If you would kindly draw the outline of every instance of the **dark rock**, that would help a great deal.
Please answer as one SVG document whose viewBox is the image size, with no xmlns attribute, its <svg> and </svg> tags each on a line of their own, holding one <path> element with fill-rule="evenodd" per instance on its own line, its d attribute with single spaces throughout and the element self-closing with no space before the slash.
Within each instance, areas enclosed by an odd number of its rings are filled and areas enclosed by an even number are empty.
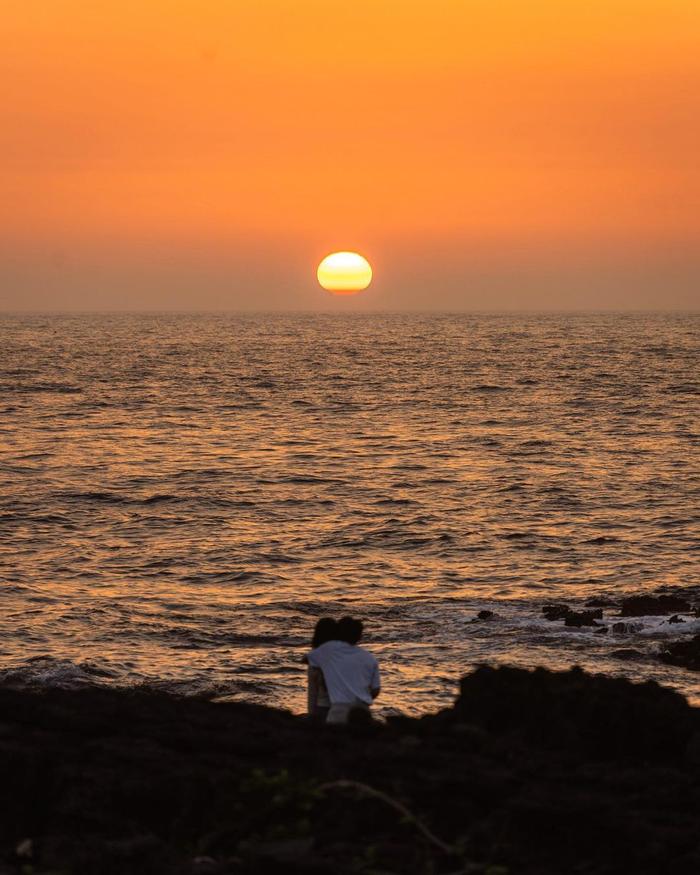
<svg viewBox="0 0 700 875">
<path fill-rule="evenodd" d="M 676 615 L 671 616 L 668 621 L 671 624 L 677 624 L 686 622 L 680 617 L 679 617 L 676 613 Z"/>
<path fill-rule="evenodd" d="M 603 615 L 602 609 L 595 609 L 597 610 L 583 611 L 578 612 L 574 611 L 569 611 L 565 617 L 565 626 L 570 627 L 597 626 L 596 620 L 602 619 Z"/>
<path fill-rule="evenodd" d="M 681 696 L 654 683 L 637 684 L 575 670 L 559 673 L 483 667 L 463 679 L 455 706 L 418 719 L 402 716 L 374 726 L 324 727 L 282 711 L 241 703 L 219 703 L 166 696 L 162 693 L 105 689 L 25 691 L 0 688 L 0 719 L 8 729 L 0 737 L 0 860 L 14 871 L 112 875 L 275 875 L 345 875 L 368 870 L 411 873 L 497 870 L 554 875 L 574 869 L 566 863 L 575 847 L 575 871 L 590 875 L 700 871 L 697 824 L 700 790 L 697 713 Z M 447 851 L 427 841 L 406 810 L 440 838 Z M 20 846 L 32 855 L 18 859 L 16 851 Z"/>
<path fill-rule="evenodd" d="M 595 634 L 607 634 L 609 629 L 605 626 L 601 626 L 595 630 Z"/>
<path fill-rule="evenodd" d="M 634 596 L 623 600 L 621 606 L 621 616 L 663 616 L 678 613 L 688 613 L 691 609 L 691 604 L 683 598 L 670 595 L 661 595 L 657 597 L 645 596 Z"/>
<path fill-rule="evenodd" d="M 525 733 L 529 743 L 554 748 L 566 747 L 585 751 L 586 755 L 603 759 L 634 756 L 647 757 L 651 760 L 662 760 L 673 756 L 671 744 L 676 743 L 684 747 L 692 731 L 687 703 L 678 693 L 653 683 L 634 685 L 622 679 L 588 675 L 579 668 L 558 674 L 539 669 L 531 672 L 521 669 L 483 667 L 461 679 L 459 696 L 454 707 L 455 718 L 463 719 L 468 714 L 472 721 L 496 733 L 517 729 Z M 665 721 L 673 715 L 679 722 L 669 734 Z"/>
<path fill-rule="evenodd" d="M 645 626 L 641 623 L 626 623 L 621 621 L 613 624 L 612 629 L 613 633 L 618 634 L 634 634 L 642 630 Z"/>
<path fill-rule="evenodd" d="M 542 612 L 547 620 L 554 621 L 565 618 L 570 611 L 569 605 L 564 604 L 548 604 L 542 607 Z"/>
<path fill-rule="evenodd" d="M 494 618 L 495 615 L 493 611 L 487 610 L 483 610 L 478 613 L 476 619 L 479 620 L 486 620 Z"/>
<path fill-rule="evenodd" d="M 564 619 L 567 627 L 578 627 L 599 625 L 594 621 L 602 619 L 603 615 L 602 609 L 587 611 L 575 611 L 565 604 L 549 604 L 541 608 L 546 620 L 553 621 Z"/>
<path fill-rule="evenodd" d="M 660 658 L 663 662 L 696 671 L 700 670 L 700 634 L 696 634 L 691 640 L 680 641 L 669 644 L 660 654 Z"/>
</svg>

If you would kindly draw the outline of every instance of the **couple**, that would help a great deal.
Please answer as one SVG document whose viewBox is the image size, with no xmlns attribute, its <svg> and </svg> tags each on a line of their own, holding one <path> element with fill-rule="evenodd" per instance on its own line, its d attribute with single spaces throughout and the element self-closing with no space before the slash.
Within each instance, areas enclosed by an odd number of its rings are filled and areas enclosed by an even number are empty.
<svg viewBox="0 0 700 875">
<path fill-rule="evenodd" d="M 363 629 L 362 622 L 351 617 L 344 617 L 339 621 L 329 618 L 321 618 L 316 625 L 312 641 L 312 651 L 303 659 L 308 665 L 308 714 L 314 721 L 335 724 L 347 723 L 352 712 L 364 716 L 369 716 L 370 705 L 380 692 L 379 668 L 376 658 L 368 651 L 358 645 Z"/>
</svg>

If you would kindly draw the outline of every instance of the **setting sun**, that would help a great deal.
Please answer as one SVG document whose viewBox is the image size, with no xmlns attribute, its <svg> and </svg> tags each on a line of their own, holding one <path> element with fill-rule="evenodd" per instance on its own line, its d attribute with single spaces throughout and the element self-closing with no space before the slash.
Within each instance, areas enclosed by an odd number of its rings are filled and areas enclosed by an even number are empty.
<svg viewBox="0 0 700 875">
<path fill-rule="evenodd" d="M 319 265 L 317 272 L 318 281 L 323 288 L 336 294 L 351 294 L 366 289 L 372 281 L 372 270 L 368 261 L 358 253 L 342 251 L 333 253 L 325 257 Z"/>
</svg>

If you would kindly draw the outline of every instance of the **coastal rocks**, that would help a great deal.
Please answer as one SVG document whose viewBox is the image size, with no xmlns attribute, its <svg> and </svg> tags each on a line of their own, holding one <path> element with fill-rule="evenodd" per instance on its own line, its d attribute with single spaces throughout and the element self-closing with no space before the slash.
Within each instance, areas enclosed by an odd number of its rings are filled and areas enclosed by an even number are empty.
<svg viewBox="0 0 700 875">
<path fill-rule="evenodd" d="M 596 621 L 602 619 L 603 615 L 602 609 L 597 609 L 585 611 L 576 611 L 564 604 L 551 604 L 543 606 L 542 611 L 546 620 L 553 621 L 564 619 L 566 627 L 579 628 L 586 626 L 595 626 L 599 625 Z"/>
<path fill-rule="evenodd" d="M 0 687 L 0 773 L 9 792 L 0 795 L 0 871 L 160 875 L 294 875 L 355 875 L 380 870 L 400 874 L 503 871 L 560 875 L 575 848 L 576 870 L 591 875 L 700 871 L 696 814 L 700 801 L 698 760 L 699 716 L 680 695 L 653 683 L 637 684 L 584 672 L 482 668 L 463 678 L 456 706 L 418 719 L 399 716 L 383 725 L 324 727 L 278 710 L 242 703 L 216 703 L 140 690 L 99 689 L 26 691 Z"/>
<path fill-rule="evenodd" d="M 620 621 L 613 624 L 611 628 L 614 634 L 635 634 L 643 630 L 644 626 L 642 623 L 628 623 Z"/>
<path fill-rule="evenodd" d="M 542 607 L 542 613 L 544 614 L 544 618 L 549 621 L 554 621 L 564 619 L 571 610 L 569 606 L 565 604 L 547 604 Z"/>
<path fill-rule="evenodd" d="M 570 611 L 565 617 L 565 626 L 579 628 L 585 626 L 598 626 L 597 620 L 601 620 L 603 616 L 602 609 L 585 611 Z"/>
<path fill-rule="evenodd" d="M 659 655 L 661 660 L 666 663 L 696 671 L 700 671 L 700 634 L 696 634 L 691 640 L 679 641 L 669 644 Z"/>
<path fill-rule="evenodd" d="M 564 620 L 564 625 L 569 628 L 598 627 L 602 630 L 603 608 L 620 607 L 619 617 L 669 616 L 668 624 L 681 624 L 687 621 L 679 614 L 694 612 L 691 603 L 685 599 L 677 596 L 664 594 L 657 596 L 640 595 L 626 598 L 619 604 L 605 598 L 588 600 L 584 606 L 585 610 L 574 610 L 566 603 L 550 603 L 542 607 L 543 617 L 548 621 Z M 609 627 L 613 634 L 634 634 L 643 630 L 643 624 L 618 621 Z M 700 609 L 695 609 L 695 615 L 700 614 Z"/>
<path fill-rule="evenodd" d="M 470 621 L 472 623 L 476 623 L 482 621 L 491 620 L 495 619 L 497 615 L 493 611 L 487 610 L 482 610 L 478 612 L 477 616 Z"/>
<path fill-rule="evenodd" d="M 657 597 L 643 595 L 622 599 L 620 616 L 663 616 L 671 614 L 686 613 L 692 611 L 692 605 L 686 600 L 677 596 L 663 595 Z"/>
<path fill-rule="evenodd" d="M 461 679 L 459 696 L 454 707 L 454 714 L 461 719 L 468 715 L 470 720 L 495 733 L 518 730 L 532 744 L 555 748 L 577 749 L 594 758 L 641 757 L 654 762 L 674 757 L 673 745 L 678 744 L 683 750 L 692 733 L 693 723 L 687 703 L 679 694 L 651 682 L 639 685 L 600 675 L 590 676 L 579 668 L 557 674 L 539 668 L 531 672 L 521 669 L 483 667 Z"/>
</svg>

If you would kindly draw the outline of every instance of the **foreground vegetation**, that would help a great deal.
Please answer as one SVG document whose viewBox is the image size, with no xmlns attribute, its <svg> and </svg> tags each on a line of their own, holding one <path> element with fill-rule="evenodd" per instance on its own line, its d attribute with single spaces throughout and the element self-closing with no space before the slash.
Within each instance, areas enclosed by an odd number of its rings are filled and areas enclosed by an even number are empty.
<svg viewBox="0 0 700 875">
<path fill-rule="evenodd" d="M 82 875 L 270 873 L 540 873 L 700 872 L 700 839 L 697 828 L 700 794 L 700 719 L 680 695 L 651 683 L 639 685 L 573 670 L 565 673 L 482 668 L 463 679 L 455 707 L 418 719 L 394 718 L 385 725 L 362 723 L 345 728 L 309 725 L 303 717 L 247 704 L 220 704 L 145 691 L 131 692 L 96 688 L 79 691 L 0 691 L 0 765 L 3 810 L 0 820 L 0 873 Z"/>
</svg>

